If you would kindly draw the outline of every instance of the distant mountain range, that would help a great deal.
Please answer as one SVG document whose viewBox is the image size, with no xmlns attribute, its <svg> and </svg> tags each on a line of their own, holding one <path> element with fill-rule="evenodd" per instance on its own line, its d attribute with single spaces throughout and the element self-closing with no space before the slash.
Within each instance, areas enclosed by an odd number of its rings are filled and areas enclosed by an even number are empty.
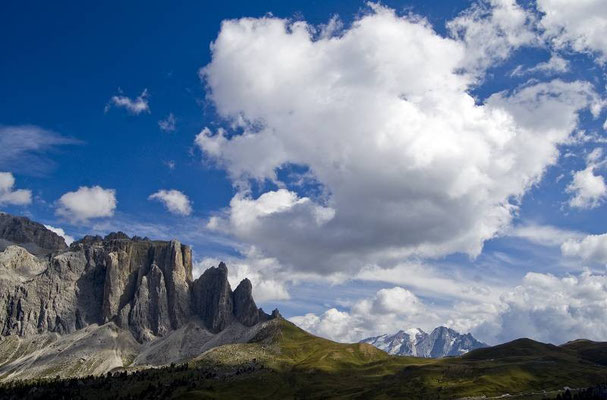
<svg viewBox="0 0 607 400">
<path fill-rule="evenodd" d="M 386 334 L 374 337 L 370 337 L 362 340 L 361 343 L 368 343 L 393 355 L 412 356 L 428 358 L 440 358 L 450 356 L 459 356 L 467 353 L 472 350 L 489 346 L 477 340 L 469 333 L 465 334 L 461 334 L 454 330 L 443 326 L 436 328 L 429 334 L 420 329 L 416 328 L 405 330 L 401 330 L 394 334 Z"/>
</svg>

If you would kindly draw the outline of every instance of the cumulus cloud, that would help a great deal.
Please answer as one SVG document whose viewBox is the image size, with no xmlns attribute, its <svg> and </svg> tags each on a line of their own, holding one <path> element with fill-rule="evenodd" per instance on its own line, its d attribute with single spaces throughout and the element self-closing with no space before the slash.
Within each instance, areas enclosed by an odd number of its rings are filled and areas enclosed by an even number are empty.
<svg viewBox="0 0 607 400">
<path fill-rule="evenodd" d="M 560 344 L 570 340 L 582 338 L 601 341 L 607 339 L 607 326 L 604 322 L 607 317 L 607 276 L 602 274 L 593 274 L 587 271 L 579 275 L 571 275 L 560 278 L 550 274 L 528 273 L 521 284 L 502 296 L 498 312 L 472 331 L 476 336 L 490 343 L 500 343 L 522 337 L 529 337 L 540 341 Z"/>
<path fill-rule="evenodd" d="M 462 39 L 441 37 L 422 18 L 399 16 L 389 9 L 376 5 L 371 13 L 364 15 L 337 36 L 315 36 L 309 24 L 268 17 L 224 21 L 212 49 L 212 62 L 200 71 L 219 114 L 240 128 L 241 134 L 205 128 L 195 139 L 205 157 L 225 168 L 239 189 L 226 211 L 211 220 L 210 227 L 223 228 L 288 267 L 331 273 L 410 256 L 435 257 L 457 252 L 478 256 L 484 243 L 508 227 L 523 195 L 559 157 L 558 145 L 567 142 L 578 121 L 577 112 L 590 106 L 597 116 L 601 102 L 590 83 L 555 81 L 527 85 L 512 91 L 496 93 L 480 105 L 468 92 L 477 83 L 476 76 L 461 71 L 469 63 L 471 47 Z M 304 185 L 297 194 L 278 178 L 280 169 L 294 165 L 301 166 L 322 190 L 320 197 L 307 193 Z M 496 2 L 505 14 L 491 14 L 506 26 L 524 26 L 526 22 L 513 2 Z M 247 180 L 276 182 L 280 189 L 267 191 L 256 198 L 245 189 Z"/>
<path fill-rule="evenodd" d="M 153 194 L 148 197 L 149 200 L 157 200 L 162 202 L 168 211 L 174 214 L 186 216 L 191 214 L 192 211 L 191 202 L 187 196 L 183 193 L 177 190 L 161 190 Z"/>
<path fill-rule="evenodd" d="M 134 100 L 128 97 L 121 94 L 119 95 L 112 96 L 109 102 L 105 108 L 105 112 L 109 111 L 112 106 L 125 109 L 129 112 L 135 115 L 138 115 L 145 112 L 148 113 L 150 112 L 149 103 L 149 95 L 147 89 L 143 89 L 145 90 L 136 98 Z"/>
<path fill-rule="evenodd" d="M 166 132 L 174 132 L 176 129 L 176 119 L 173 113 L 169 113 L 169 114 L 165 119 L 158 121 L 159 128 L 163 131 Z"/>
<path fill-rule="evenodd" d="M 545 36 L 558 48 L 570 48 L 579 52 L 590 52 L 598 54 L 603 63 L 607 54 L 607 3 L 602 0 L 571 1 L 565 0 L 537 0 L 537 8 L 543 14 L 540 23 L 545 31 Z"/>
<path fill-rule="evenodd" d="M 607 275 L 585 271 L 576 275 L 557 276 L 531 272 L 526 274 L 518 286 L 504 291 L 495 301 L 464 301 L 451 303 L 441 306 L 425 301 L 406 289 L 397 287 L 379 290 L 374 296 L 355 301 L 349 308 L 343 309 L 332 307 L 320 314 L 310 313 L 289 319 L 303 328 L 323 337 L 344 342 L 354 342 L 366 337 L 414 327 L 430 330 L 439 325 L 447 326 L 462 332 L 472 332 L 476 338 L 490 344 L 497 344 L 523 337 L 556 344 L 580 338 L 603 341 L 607 338 L 607 328 L 604 323 L 607 313 Z"/>
<path fill-rule="evenodd" d="M 66 234 L 64 230 L 62 228 L 54 227 L 50 225 L 44 225 L 46 228 L 60 236 L 64 238 L 65 241 L 68 246 L 75 240 L 72 236 Z"/>
<path fill-rule="evenodd" d="M 26 205 L 32 203 L 32 196 L 30 190 L 20 189 L 14 189 L 15 179 L 12 173 L 8 172 L 0 172 L 0 205 Z"/>
<path fill-rule="evenodd" d="M 53 167 L 54 163 L 48 158 L 47 153 L 55 151 L 61 146 L 77 144 L 81 142 L 72 138 L 68 138 L 51 131 L 32 125 L 24 125 L 20 126 L 0 126 L 0 149 L 0 169 L 9 169 L 15 172 L 31 175 L 42 175 Z"/>
<path fill-rule="evenodd" d="M 602 234 L 600 235 L 588 235 L 582 238 L 576 239 L 570 239 L 564 242 L 561 247 L 563 256 L 580 258 L 585 261 L 607 264 L 607 234 Z"/>
<path fill-rule="evenodd" d="M 431 313 L 419 298 L 405 288 L 397 287 L 381 289 L 373 297 L 359 300 L 347 311 L 341 311 L 333 307 L 320 315 L 309 313 L 303 316 L 290 317 L 290 321 L 310 332 L 334 340 L 345 342 L 354 342 L 379 333 L 388 333 L 414 326 L 421 326 L 425 329 L 432 329 L 439 320 L 437 316 Z"/>
<path fill-rule="evenodd" d="M 116 193 L 114 189 L 105 189 L 99 186 L 87 187 L 83 186 L 72 192 L 68 192 L 62 195 L 57 202 L 56 214 L 66 218 L 72 222 L 86 222 L 90 219 L 113 216 L 117 204 L 116 197 Z"/>
<path fill-rule="evenodd" d="M 477 2 L 453 20 L 448 22 L 447 26 L 453 36 L 463 42 L 466 48 L 464 67 L 472 71 L 481 72 L 493 65 L 508 58 L 513 51 L 523 46 L 538 45 L 539 41 L 535 29 L 535 20 L 533 15 L 518 5 L 516 0 L 488 0 Z"/>
<path fill-rule="evenodd" d="M 607 194 L 607 187 L 602 176 L 594 174 L 597 168 L 601 163 L 600 160 L 602 157 L 602 150 L 597 147 L 587 158 L 587 165 L 585 169 L 574 173 L 572 182 L 567 186 L 566 191 L 572 195 L 569 201 L 569 205 L 574 208 L 589 209 L 594 208 L 601 204 Z"/>
</svg>

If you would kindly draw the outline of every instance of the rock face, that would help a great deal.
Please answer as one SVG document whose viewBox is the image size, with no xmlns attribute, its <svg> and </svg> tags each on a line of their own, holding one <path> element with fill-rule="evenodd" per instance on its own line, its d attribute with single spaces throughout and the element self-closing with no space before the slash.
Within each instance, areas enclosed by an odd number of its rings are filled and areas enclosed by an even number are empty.
<svg viewBox="0 0 607 400">
<path fill-rule="evenodd" d="M 193 284 L 193 310 L 204 322 L 210 331 L 216 333 L 221 331 L 235 319 L 245 326 L 251 326 L 271 318 L 260 309 L 258 309 L 252 297 L 252 285 L 248 279 L 244 279 L 232 293 L 227 277 L 228 271 L 226 266 L 222 261 L 217 268 L 208 268 Z"/>
<path fill-rule="evenodd" d="M 442 326 L 435 329 L 429 334 L 417 328 L 400 331 L 395 334 L 391 335 L 386 334 L 375 337 L 371 337 L 363 340 L 360 342 L 371 344 L 382 350 L 394 355 L 413 356 L 428 358 L 440 358 L 450 356 L 458 356 L 478 348 L 487 347 L 487 345 L 477 340 L 469 333 L 465 334 L 461 334 L 451 329 Z"/>
<path fill-rule="evenodd" d="M 246 278 L 240 282 L 233 295 L 234 313 L 235 318 L 245 326 L 252 326 L 260 322 L 260 320 L 264 320 L 268 317 L 260 310 L 258 310 L 252 296 L 252 283 Z"/>
<path fill-rule="evenodd" d="M 0 239 L 7 243 L 34 244 L 44 257 L 35 257 L 21 247 L 10 245 L 0 255 L 0 336 L 17 335 L 21 337 L 50 333 L 71 334 L 88 326 L 112 323 L 119 328 L 130 332 L 138 343 L 149 342 L 179 329 L 192 321 L 202 321 L 202 326 L 213 335 L 235 323 L 249 327 L 271 318 L 256 307 L 251 294 L 251 283 L 245 279 L 233 293 L 227 278 L 227 267 L 222 262 L 218 267 L 209 269 L 197 280 L 193 282 L 191 248 L 176 241 L 152 241 L 148 239 L 132 238 L 121 232 L 109 234 L 104 238 L 97 236 L 88 236 L 72 244 L 68 249 L 63 239 L 48 230 L 43 226 L 23 218 L 1 214 L 0 219 Z"/>
<path fill-rule="evenodd" d="M 67 245 L 62 237 L 44 227 L 44 225 L 34 222 L 25 217 L 17 217 L 4 213 L 0 213 L 0 251 L 11 245 L 18 245 L 26 249 L 31 253 L 35 255 L 43 255 L 67 249 Z"/>
</svg>

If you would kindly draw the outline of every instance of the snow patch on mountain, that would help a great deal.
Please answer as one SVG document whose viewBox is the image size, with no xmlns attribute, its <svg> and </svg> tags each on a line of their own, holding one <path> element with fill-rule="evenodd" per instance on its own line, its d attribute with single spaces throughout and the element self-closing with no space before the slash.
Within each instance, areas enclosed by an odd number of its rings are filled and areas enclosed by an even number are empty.
<svg viewBox="0 0 607 400">
<path fill-rule="evenodd" d="M 436 328 L 429 334 L 418 328 L 413 328 L 405 330 L 401 330 L 394 334 L 386 334 L 361 340 L 362 343 L 368 343 L 390 354 L 396 355 L 421 357 L 428 358 L 440 358 L 450 356 L 458 356 L 478 348 L 487 347 L 487 345 L 477 340 L 469 333 L 465 334 L 461 334 L 454 330 L 446 327 L 441 326 Z"/>
</svg>

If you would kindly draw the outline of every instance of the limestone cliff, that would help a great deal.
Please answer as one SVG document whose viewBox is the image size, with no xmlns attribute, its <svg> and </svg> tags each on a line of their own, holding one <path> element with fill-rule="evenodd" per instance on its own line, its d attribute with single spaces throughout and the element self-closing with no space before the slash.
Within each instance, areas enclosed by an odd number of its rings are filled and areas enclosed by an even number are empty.
<svg viewBox="0 0 607 400">
<path fill-rule="evenodd" d="M 190 247 L 175 241 L 157 241 L 129 237 L 121 232 L 109 234 L 104 238 L 97 236 L 87 236 L 66 248 L 64 242 L 56 240 L 44 226 L 2 213 L 0 227 L 12 227 L 0 231 L 0 239 L 16 243 L 22 242 L 35 243 L 38 249 L 47 248 L 49 257 L 36 257 L 17 245 L 10 245 L 0 255 L 0 336 L 17 335 L 21 337 L 47 333 L 69 334 L 94 324 L 99 325 L 113 323 L 119 328 L 129 331 L 140 344 L 164 336 L 194 320 L 200 320 L 207 331 L 216 334 L 235 322 L 250 327 L 271 317 L 256 307 L 251 294 L 251 283 L 245 279 L 233 293 L 227 278 L 227 266 L 222 262 L 218 267 L 209 269 L 194 282 L 192 275 L 192 256 Z"/>
</svg>

